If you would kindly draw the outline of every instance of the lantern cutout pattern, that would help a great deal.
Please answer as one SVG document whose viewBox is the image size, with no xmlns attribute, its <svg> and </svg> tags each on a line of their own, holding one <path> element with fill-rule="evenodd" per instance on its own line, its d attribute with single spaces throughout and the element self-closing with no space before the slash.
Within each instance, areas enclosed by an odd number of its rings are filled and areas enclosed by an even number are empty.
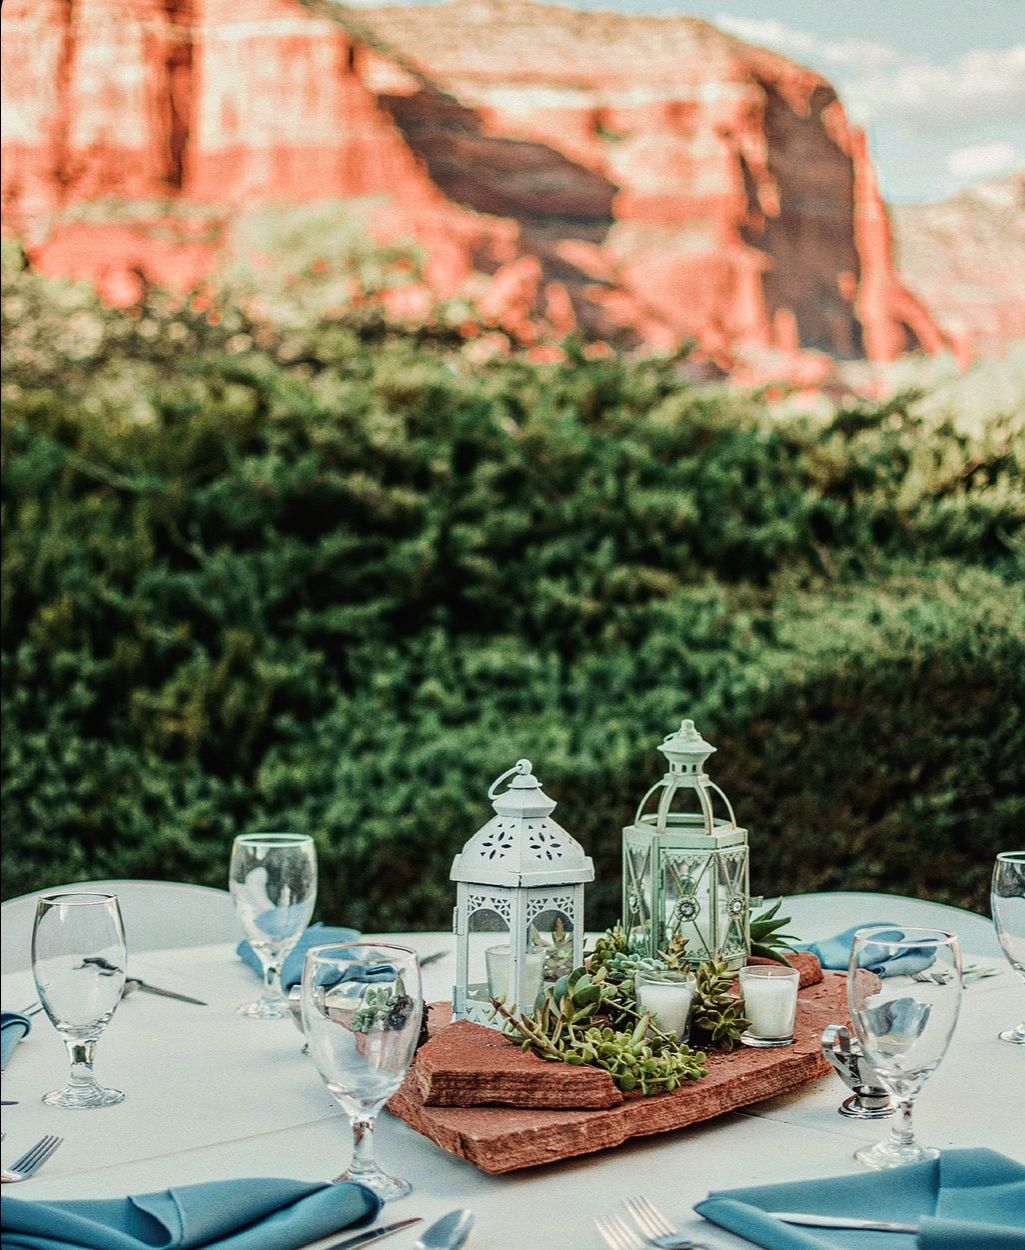
<svg viewBox="0 0 1025 1250">
<path fill-rule="evenodd" d="M 643 797 L 632 824 L 623 829 L 623 918 L 632 942 L 651 956 L 665 950 L 676 934 L 687 940 L 686 957 L 695 964 L 717 957 L 734 969 L 744 966 L 749 950 L 749 867 L 747 830 L 738 826 L 730 802 L 704 771 L 705 761 L 716 749 L 702 738 L 691 720 L 683 720 L 679 730 L 665 738 L 659 748 L 668 761 L 668 771 Z M 657 795 L 654 811 L 645 811 Z M 725 813 L 717 817 L 715 806 Z"/>
<path fill-rule="evenodd" d="M 528 760 L 522 759 L 493 783 L 488 793 L 497 814 L 474 835 L 455 858 L 450 876 L 458 884 L 453 926 L 456 937 L 457 970 L 453 998 L 453 1016 L 501 1029 L 502 1021 L 495 1018 L 490 998 L 503 996 L 510 1011 L 531 1010 L 541 989 L 583 962 L 584 883 L 594 880 L 593 863 L 578 842 L 550 817 L 557 803 L 543 792 Z"/>
</svg>

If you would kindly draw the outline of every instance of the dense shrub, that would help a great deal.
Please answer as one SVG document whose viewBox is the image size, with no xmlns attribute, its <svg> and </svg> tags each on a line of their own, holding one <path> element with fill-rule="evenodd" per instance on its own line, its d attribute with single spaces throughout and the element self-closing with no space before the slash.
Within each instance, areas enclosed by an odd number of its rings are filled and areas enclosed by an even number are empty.
<svg viewBox="0 0 1025 1250">
<path fill-rule="evenodd" d="M 618 831 L 657 772 L 656 742 L 686 714 L 720 747 L 712 766 L 751 831 L 755 889 L 882 888 L 983 908 L 991 855 L 1020 839 L 1025 810 L 1025 594 L 1022 582 L 1022 420 L 1011 413 L 966 430 L 952 417 L 919 414 L 914 397 L 840 407 L 828 420 L 774 416 L 761 402 L 685 385 L 674 361 L 593 360 L 571 346 L 566 363 L 539 367 L 516 357 L 475 364 L 448 334 L 406 336 L 369 317 L 276 332 L 206 298 L 183 307 L 154 295 L 134 313 L 103 311 L 86 292 L 18 274 L 8 294 L 4 434 L 3 718 L 5 894 L 87 876 L 156 876 L 223 884 L 230 838 L 242 829 L 295 827 L 316 832 L 322 854 L 321 914 L 370 928 L 442 926 L 450 915 L 450 857 L 490 813 L 485 793 L 492 778 L 525 754 L 599 866 L 589 919 L 608 922 L 618 909 Z"/>
</svg>

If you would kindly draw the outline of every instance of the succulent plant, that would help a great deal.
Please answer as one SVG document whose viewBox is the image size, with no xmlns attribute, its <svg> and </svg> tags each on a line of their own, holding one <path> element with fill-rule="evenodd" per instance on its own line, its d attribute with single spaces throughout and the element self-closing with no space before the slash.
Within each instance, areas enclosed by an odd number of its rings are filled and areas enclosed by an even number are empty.
<svg viewBox="0 0 1025 1250">
<path fill-rule="evenodd" d="M 550 935 L 544 935 L 532 927 L 531 934 L 531 944 L 544 950 L 543 979 L 549 982 L 569 973 L 573 967 L 573 936 L 566 928 L 561 918 L 557 919 Z"/>
<path fill-rule="evenodd" d="M 696 973 L 696 984 L 691 1028 L 696 1040 L 726 1051 L 732 1050 L 740 1036 L 750 1023 L 743 1015 L 741 1002 L 732 992 L 734 974 L 723 961 L 713 960 L 698 966 Z"/>
<path fill-rule="evenodd" d="M 666 969 L 675 970 L 688 969 L 691 965 L 686 955 L 687 945 L 687 940 L 683 935 L 676 934 L 671 937 L 666 950 L 659 953 Z"/>
<path fill-rule="evenodd" d="M 790 917 L 777 917 L 782 903 L 782 898 L 778 898 L 774 905 L 750 921 L 750 952 L 752 956 L 768 959 L 792 967 L 785 953 L 799 940 L 795 936 L 779 932 L 790 923 Z"/>
<path fill-rule="evenodd" d="M 362 1005 L 354 1012 L 350 1025 L 353 1032 L 368 1032 L 372 1030 L 399 1030 L 404 1027 L 414 1007 L 414 1001 L 410 996 L 403 993 L 395 994 L 385 987 L 370 987 L 365 994 Z"/>
</svg>

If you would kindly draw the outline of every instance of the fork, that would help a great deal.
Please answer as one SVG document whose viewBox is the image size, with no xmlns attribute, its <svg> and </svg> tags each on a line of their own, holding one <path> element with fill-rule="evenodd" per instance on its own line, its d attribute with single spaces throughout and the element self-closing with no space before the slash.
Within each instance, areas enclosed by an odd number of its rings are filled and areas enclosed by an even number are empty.
<svg viewBox="0 0 1025 1250">
<path fill-rule="evenodd" d="M 695 1242 L 688 1236 L 677 1231 L 654 1204 L 644 1197 L 624 1199 L 624 1204 L 649 1244 L 663 1250 L 707 1250 L 703 1243 Z M 623 1250 L 632 1250 L 632 1248 L 623 1246 Z"/>
<path fill-rule="evenodd" d="M 618 1215 L 594 1217 L 594 1223 L 608 1250 L 644 1250 L 644 1244 L 635 1232 Z"/>
<path fill-rule="evenodd" d="M 0 1183 L 17 1183 L 28 1179 L 37 1172 L 62 1144 L 64 1138 L 54 1135 L 46 1135 L 12 1164 L 10 1170 L 0 1170 Z"/>
</svg>

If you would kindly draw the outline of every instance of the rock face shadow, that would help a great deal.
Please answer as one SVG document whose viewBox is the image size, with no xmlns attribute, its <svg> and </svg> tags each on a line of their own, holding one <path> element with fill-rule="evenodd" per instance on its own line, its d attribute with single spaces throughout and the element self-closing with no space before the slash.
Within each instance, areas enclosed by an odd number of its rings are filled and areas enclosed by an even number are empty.
<svg viewBox="0 0 1025 1250">
<path fill-rule="evenodd" d="M 854 232 L 855 174 L 853 158 L 831 139 L 822 112 L 836 103 L 835 93 L 824 87 L 813 91 L 806 116 L 797 113 L 772 83 L 763 81 L 767 146 L 767 168 L 778 188 L 779 212 L 765 215 L 741 228 L 744 241 L 773 259 L 761 278 L 764 299 L 769 315 L 778 325 L 780 316 L 795 320 L 798 346 L 830 353 L 844 359 L 859 359 L 864 353 L 861 326 L 855 314 L 853 297 L 861 278 L 861 264 Z M 757 185 L 751 170 L 741 154 L 748 203 L 758 203 Z"/>
<path fill-rule="evenodd" d="M 613 320 L 593 297 L 596 290 L 615 286 L 606 276 L 582 270 L 563 255 L 560 242 L 570 239 L 600 248 L 615 221 L 614 200 L 620 188 L 608 178 L 579 164 L 544 142 L 488 134 L 481 116 L 418 73 L 419 90 L 407 95 L 377 94 L 376 101 L 393 122 L 435 186 L 453 203 L 480 213 L 517 222 L 521 250 L 538 262 L 542 286 L 558 282 L 570 301 L 577 324 L 590 333 L 628 347 L 641 341 L 636 331 Z M 475 267 L 486 273 L 495 271 L 496 263 L 483 252 L 474 257 Z"/>
<path fill-rule="evenodd" d="M 553 230 L 600 244 L 613 222 L 613 201 L 618 189 L 610 180 L 569 160 L 565 155 L 542 143 L 486 134 L 478 113 L 441 91 L 424 84 L 412 95 L 379 95 L 378 102 L 390 115 L 412 151 L 422 161 L 433 182 L 453 201 L 479 212 L 515 219 L 526 233 Z"/>
</svg>

